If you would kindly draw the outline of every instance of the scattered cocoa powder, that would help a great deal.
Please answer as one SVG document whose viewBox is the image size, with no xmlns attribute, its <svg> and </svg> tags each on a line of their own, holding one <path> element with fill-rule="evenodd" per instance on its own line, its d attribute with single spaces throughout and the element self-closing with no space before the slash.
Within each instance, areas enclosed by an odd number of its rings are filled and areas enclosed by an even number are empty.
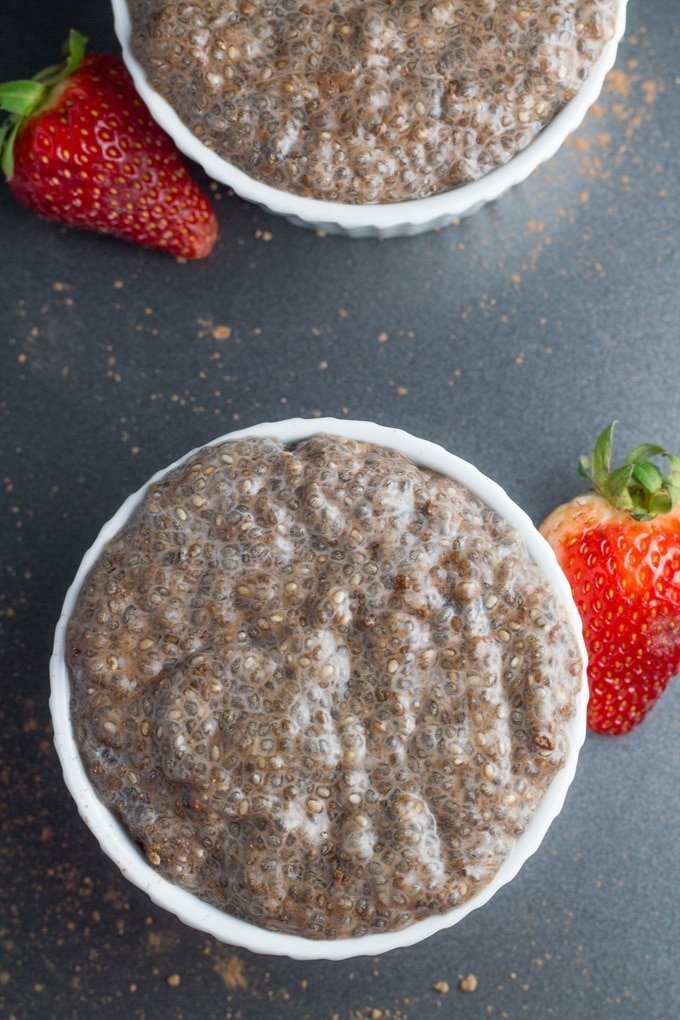
<svg viewBox="0 0 680 1020">
<path fill-rule="evenodd" d="M 466 993 L 470 993 L 475 992 L 478 986 L 477 976 L 471 973 L 460 979 L 459 984 L 460 990 Z"/>
<path fill-rule="evenodd" d="M 236 955 L 230 955 L 229 957 L 215 960 L 213 967 L 214 971 L 219 975 L 226 988 L 231 990 L 247 988 L 247 981 L 243 971 L 243 961 Z"/>
</svg>

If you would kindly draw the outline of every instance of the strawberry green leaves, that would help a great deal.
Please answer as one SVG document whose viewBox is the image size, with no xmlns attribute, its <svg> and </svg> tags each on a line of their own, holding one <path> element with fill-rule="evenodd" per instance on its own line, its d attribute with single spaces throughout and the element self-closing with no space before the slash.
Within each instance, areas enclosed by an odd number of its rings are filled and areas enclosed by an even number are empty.
<svg viewBox="0 0 680 1020">
<path fill-rule="evenodd" d="M 42 108 L 48 102 L 53 86 L 67 79 L 81 65 L 84 58 L 87 39 L 79 32 L 71 30 L 64 48 L 64 58 L 61 64 L 49 67 L 38 74 L 31 80 L 18 80 L 0 84 L 0 108 L 11 115 L 0 127 L 0 166 L 7 180 L 11 180 L 14 173 L 13 149 L 16 138 L 25 120 Z"/>
<path fill-rule="evenodd" d="M 64 47 L 64 61 L 63 66 L 58 69 L 59 80 L 66 79 L 80 67 L 85 56 L 88 39 L 77 31 L 72 29 Z"/>
<path fill-rule="evenodd" d="M 0 84 L 0 109 L 12 114 L 0 127 L 0 167 L 8 181 L 12 178 L 14 169 L 13 158 L 14 142 L 23 121 L 44 102 L 49 92 L 46 86 L 36 81 L 23 81 L 19 80 Z"/>
<path fill-rule="evenodd" d="M 596 441 L 592 457 L 581 456 L 579 460 L 579 473 L 590 480 L 596 490 L 616 508 L 629 513 L 635 520 L 649 520 L 658 515 L 670 512 L 680 499 L 680 457 L 667 453 L 663 447 L 653 444 L 640 444 L 631 451 L 620 466 L 612 470 L 611 463 L 614 427 L 616 423 L 612 422 L 602 432 Z M 664 476 L 658 466 L 651 461 L 652 457 L 666 457 L 670 469 Z"/>
<path fill-rule="evenodd" d="M 18 80 L 0 84 L 0 108 L 12 114 L 27 116 L 38 104 L 44 97 L 47 91 L 45 86 L 38 82 Z"/>
<path fill-rule="evenodd" d="M 651 457 L 659 455 L 664 455 L 665 451 L 662 447 L 652 444 L 641 444 L 633 449 L 626 458 L 624 463 L 630 463 L 635 464 L 647 460 Z M 609 427 L 613 429 L 614 423 Z"/>
</svg>

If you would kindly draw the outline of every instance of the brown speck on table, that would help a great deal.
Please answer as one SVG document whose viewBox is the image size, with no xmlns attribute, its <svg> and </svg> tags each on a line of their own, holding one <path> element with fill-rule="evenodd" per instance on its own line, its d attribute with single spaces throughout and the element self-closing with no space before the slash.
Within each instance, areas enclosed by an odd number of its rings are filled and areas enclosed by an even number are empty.
<svg viewBox="0 0 680 1020">
<path fill-rule="evenodd" d="M 234 954 L 224 958 L 220 958 L 216 959 L 213 965 L 214 970 L 221 979 L 226 988 L 231 990 L 247 988 L 247 981 L 243 971 L 243 962 L 241 958 Z"/>
<path fill-rule="evenodd" d="M 478 981 L 475 974 L 470 973 L 459 980 L 459 989 L 466 993 L 470 993 L 475 992 L 478 986 Z"/>
<path fill-rule="evenodd" d="M 226 325 L 216 325 L 211 330 L 212 338 L 218 341 L 223 341 L 229 339 L 232 334 L 232 328 Z"/>
<path fill-rule="evenodd" d="M 642 82 L 642 97 L 645 103 L 649 105 L 657 102 L 657 92 L 659 87 L 656 82 Z"/>
<path fill-rule="evenodd" d="M 444 981 L 437 981 L 433 986 L 434 990 L 442 994 L 446 994 L 449 992 L 450 988 L 449 984 Z"/>
<path fill-rule="evenodd" d="M 378 334 L 377 338 L 380 343 L 384 343 L 388 341 L 389 339 L 389 335 L 387 332 L 383 331 Z"/>
<path fill-rule="evenodd" d="M 179 940 L 176 934 L 169 932 L 160 932 L 152 931 L 147 933 L 147 949 L 150 954 L 157 955 L 163 954 L 170 951 L 175 948 Z"/>
<path fill-rule="evenodd" d="M 609 72 L 607 79 L 607 86 L 612 93 L 618 96 L 624 97 L 629 94 L 631 86 L 631 81 L 630 77 L 626 72 L 619 68 L 615 68 Z"/>
<path fill-rule="evenodd" d="M 180 975 L 175 973 L 167 977 L 167 984 L 171 987 L 177 987 L 181 984 L 181 979 Z"/>
</svg>

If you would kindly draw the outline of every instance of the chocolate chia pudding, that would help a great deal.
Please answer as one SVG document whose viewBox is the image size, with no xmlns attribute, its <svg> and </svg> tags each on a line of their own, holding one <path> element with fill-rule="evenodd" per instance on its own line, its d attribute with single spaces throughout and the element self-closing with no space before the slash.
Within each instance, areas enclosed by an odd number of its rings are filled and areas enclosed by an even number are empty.
<svg viewBox="0 0 680 1020">
<path fill-rule="evenodd" d="M 513 527 L 459 483 L 417 466 L 395 450 L 319 434 L 287 448 L 278 439 L 242 439 L 203 449 L 152 486 L 119 534 L 107 544 L 84 584 L 66 633 L 74 727 L 82 758 L 100 798 L 117 815 L 152 865 L 168 878 L 233 915 L 272 930 L 333 939 L 395 929 L 459 905 L 488 883 L 510 853 L 568 752 L 567 726 L 581 683 L 580 653 L 561 606 Z"/>
<path fill-rule="evenodd" d="M 425 197 L 479 178 L 525 148 L 534 137 L 578 91 L 614 30 L 619 0 L 329 0 L 267 2 L 263 0 L 128 0 L 132 23 L 132 50 L 153 85 L 202 143 L 257 180 L 300 195 L 353 204 L 385 203 Z"/>
</svg>

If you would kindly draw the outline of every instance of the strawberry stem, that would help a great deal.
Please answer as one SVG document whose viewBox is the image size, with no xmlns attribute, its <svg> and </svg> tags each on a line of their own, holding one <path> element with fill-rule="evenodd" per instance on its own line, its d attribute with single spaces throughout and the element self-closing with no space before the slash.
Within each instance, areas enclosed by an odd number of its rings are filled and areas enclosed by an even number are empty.
<svg viewBox="0 0 680 1020">
<path fill-rule="evenodd" d="M 634 448 L 619 467 L 611 470 L 611 459 L 615 422 L 611 422 L 602 432 L 596 441 L 592 457 L 582 456 L 579 460 L 579 473 L 591 481 L 595 490 L 616 508 L 628 512 L 635 520 L 650 520 L 658 515 L 670 512 L 680 499 L 680 457 L 667 453 L 663 447 L 653 444 L 642 444 Z M 666 457 L 670 470 L 664 476 L 658 466 L 650 461 L 654 457 Z"/>
<path fill-rule="evenodd" d="M 11 115 L 0 126 L 0 165 L 8 181 L 12 179 L 14 169 L 13 148 L 16 137 L 24 122 L 46 105 L 49 100 L 53 87 L 66 79 L 80 67 L 84 58 L 87 40 L 83 35 L 75 30 L 71 30 L 64 48 L 64 60 L 58 65 L 53 65 L 38 73 L 33 79 L 12 81 L 0 85 L 0 108 Z"/>
</svg>

